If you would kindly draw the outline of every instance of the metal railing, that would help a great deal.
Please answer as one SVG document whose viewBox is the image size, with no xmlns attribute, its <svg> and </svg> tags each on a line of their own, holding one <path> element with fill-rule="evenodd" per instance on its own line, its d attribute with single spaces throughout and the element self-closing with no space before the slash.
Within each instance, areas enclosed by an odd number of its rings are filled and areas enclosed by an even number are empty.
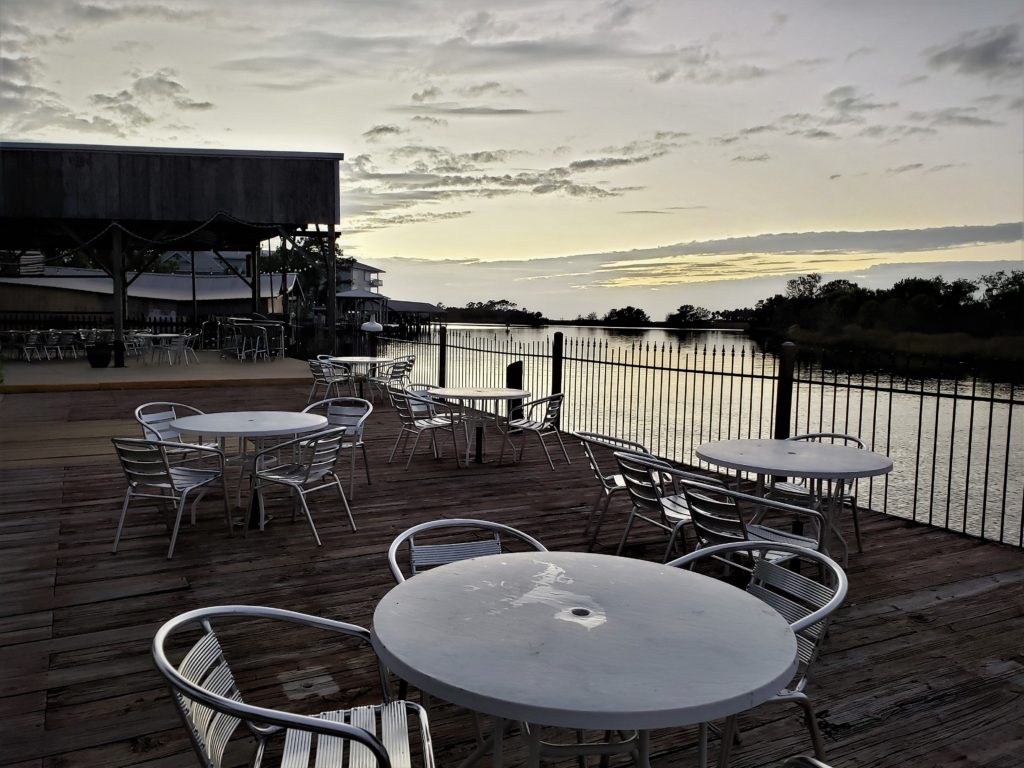
<svg viewBox="0 0 1024 768">
<path fill-rule="evenodd" d="M 974 376 L 942 377 L 933 364 L 918 376 L 848 365 L 841 369 L 824 365 L 819 357 L 804 349 L 794 362 L 792 378 L 783 375 L 778 356 L 745 348 L 732 348 L 564 338 L 560 332 L 545 340 L 524 342 L 474 336 L 441 328 L 414 340 L 381 338 L 381 354 L 416 354 L 414 380 L 456 386 L 505 386 L 507 367 L 521 361 L 523 387 L 537 397 L 559 389 L 567 395 L 561 428 L 609 434 L 643 443 L 653 452 L 682 464 L 699 465 L 693 450 L 703 442 L 722 439 L 779 437 L 810 432 L 840 432 L 857 435 L 871 448 L 892 457 L 895 467 L 892 475 L 860 482 L 858 503 L 880 511 L 971 535 L 1024 547 L 1024 509 L 1024 401 L 1019 384 L 990 382 Z M 777 416 L 779 405 L 787 397 L 792 400 L 788 418 Z"/>
</svg>

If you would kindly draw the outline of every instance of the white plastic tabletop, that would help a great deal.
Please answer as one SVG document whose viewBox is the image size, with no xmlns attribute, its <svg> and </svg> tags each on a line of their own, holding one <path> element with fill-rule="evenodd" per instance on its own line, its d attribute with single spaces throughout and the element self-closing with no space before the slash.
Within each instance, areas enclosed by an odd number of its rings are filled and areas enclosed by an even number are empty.
<svg viewBox="0 0 1024 768">
<path fill-rule="evenodd" d="M 331 362 L 353 365 L 373 365 L 392 362 L 395 358 L 385 357 L 361 356 L 333 356 L 329 358 Z"/>
<path fill-rule="evenodd" d="M 502 718 L 570 728 L 617 729 L 651 729 L 704 722 L 748 709 L 774 695 L 789 681 L 797 663 L 794 632 L 775 610 L 738 588 L 687 571 L 634 559 L 578 552 L 533 552 L 483 557 L 449 564 L 417 575 L 392 589 L 375 608 L 372 633 L 377 653 L 388 668 L 422 690 L 447 701 Z"/>
<path fill-rule="evenodd" d="M 305 433 L 325 428 L 328 423 L 327 418 L 319 414 L 281 411 L 239 411 L 202 414 L 181 417 L 169 422 L 168 426 L 173 430 L 184 433 L 225 437 L 263 437 Z"/>
<path fill-rule="evenodd" d="M 774 439 L 736 439 L 710 442 L 699 446 L 695 451 L 698 458 L 718 466 L 765 475 L 776 475 L 824 480 L 848 480 L 885 474 L 892 471 L 894 462 L 888 457 L 872 451 L 844 445 L 813 441 L 794 441 Z"/>
<path fill-rule="evenodd" d="M 524 399 L 530 396 L 530 391 L 514 388 L 490 387 L 443 387 L 441 388 L 431 388 L 429 394 L 432 396 L 450 399 L 471 400 L 505 400 Z"/>
</svg>

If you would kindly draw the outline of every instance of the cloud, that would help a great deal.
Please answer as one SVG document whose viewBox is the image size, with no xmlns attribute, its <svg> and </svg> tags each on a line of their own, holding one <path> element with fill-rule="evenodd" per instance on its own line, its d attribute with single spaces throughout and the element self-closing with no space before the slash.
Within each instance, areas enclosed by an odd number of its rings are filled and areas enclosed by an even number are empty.
<svg viewBox="0 0 1024 768">
<path fill-rule="evenodd" d="M 445 127 L 449 124 L 447 120 L 435 117 L 423 115 L 416 115 L 409 119 L 413 122 L 420 123 L 428 126 L 441 127 Z"/>
<path fill-rule="evenodd" d="M 959 126 L 978 127 L 997 126 L 1001 124 L 990 119 L 977 116 L 977 107 L 949 107 L 928 111 L 917 111 L 909 113 L 909 119 L 920 122 L 924 122 L 931 126 Z"/>
<path fill-rule="evenodd" d="M 523 108 L 512 108 L 481 106 L 463 106 L 453 103 L 440 103 L 427 105 L 423 104 L 412 107 L 402 106 L 394 107 L 392 111 L 413 111 L 452 116 L 517 116 L 543 114 L 549 113 L 549 111 L 539 111 Z"/>
<path fill-rule="evenodd" d="M 187 90 L 176 78 L 176 73 L 170 69 L 162 69 L 148 74 L 136 73 L 129 87 L 116 92 L 91 94 L 88 98 L 90 104 L 105 112 L 113 114 L 130 128 L 135 129 L 155 123 L 158 118 L 152 111 L 162 114 L 163 110 L 207 111 L 215 106 L 209 101 L 198 101 L 190 97 Z"/>
<path fill-rule="evenodd" d="M 372 142 L 387 137 L 401 134 L 404 132 L 399 126 L 392 124 L 377 125 L 362 133 L 363 137 Z"/>
<path fill-rule="evenodd" d="M 980 76 L 989 79 L 1015 79 L 1020 77 L 1024 61 L 1020 44 L 1021 28 L 1018 23 L 966 33 L 951 43 L 926 49 L 925 56 L 927 64 L 935 69 L 951 68 L 958 73 L 969 76 Z"/>
<path fill-rule="evenodd" d="M 442 95 L 442 90 L 436 86 L 428 86 L 420 91 L 413 93 L 411 97 L 412 101 L 419 103 L 436 100 L 438 98 Z"/>
<path fill-rule="evenodd" d="M 517 27 L 514 23 L 500 20 L 492 13 L 485 11 L 478 11 L 462 21 L 461 26 L 461 35 L 467 39 L 473 41 L 484 38 L 508 37 L 516 33 Z"/>
<path fill-rule="evenodd" d="M 770 159 L 770 156 L 766 153 L 762 153 L 755 155 L 738 155 L 732 158 L 732 162 L 764 162 Z"/>
<path fill-rule="evenodd" d="M 479 84 L 462 87 L 455 91 L 460 95 L 467 98 L 477 98 L 487 95 L 492 95 L 514 97 L 521 96 L 526 93 L 522 90 L 515 87 L 507 86 L 495 81 L 489 81 Z"/>
<path fill-rule="evenodd" d="M 853 280 L 866 287 L 885 287 L 909 275 L 951 273 L 990 274 L 998 269 L 1010 270 L 1015 262 L 973 262 L 944 260 L 931 254 L 971 246 L 1003 246 L 1021 243 L 1023 222 L 1001 224 L 909 230 L 799 232 L 691 242 L 638 250 L 580 253 L 555 257 L 488 262 L 463 259 L 431 260 L 399 257 L 373 259 L 373 263 L 388 270 L 390 295 L 422 294 L 424 285 L 432 286 L 431 300 L 453 305 L 488 294 L 499 281 L 510 299 L 558 317 L 629 304 L 643 307 L 653 315 L 679 307 L 681 290 L 688 296 L 715 296 L 687 302 L 711 308 L 732 308 L 753 305 L 757 300 L 783 291 L 786 279 L 812 271 Z M 927 255 L 928 264 L 913 260 L 918 253 Z M 639 210 L 635 215 L 652 215 Z M 873 273 L 884 272 L 877 280 Z"/>
<path fill-rule="evenodd" d="M 853 85 L 839 86 L 824 95 L 825 110 L 831 114 L 829 121 L 834 123 L 863 122 L 863 113 L 878 110 L 889 109 L 898 106 L 896 102 L 884 102 L 872 101 L 869 96 L 861 96 Z"/>
<path fill-rule="evenodd" d="M 887 169 L 887 172 L 891 174 L 899 174 L 922 170 L 925 166 L 921 163 L 911 163 L 892 168 Z"/>
<path fill-rule="evenodd" d="M 80 21 L 95 23 L 111 23 L 134 19 L 155 19 L 172 22 L 192 22 L 206 15 L 203 11 L 192 10 L 160 4 L 115 3 L 71 2 L 63 6 L 69 16 Z"/>
</svg>

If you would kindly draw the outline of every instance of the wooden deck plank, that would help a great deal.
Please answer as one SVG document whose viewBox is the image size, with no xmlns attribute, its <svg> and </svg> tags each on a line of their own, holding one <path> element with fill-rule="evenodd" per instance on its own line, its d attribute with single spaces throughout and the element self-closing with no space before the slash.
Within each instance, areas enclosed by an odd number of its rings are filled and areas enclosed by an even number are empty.
<svg viewBox="0 0 1024 768">
<path fill-rule="evenodd" d="M 182 528 L 173 561 L 165 559 L 169 524 L 157 508 L 132 507 L 118 554 L 109 552 L 125 486 L 110 447 L 110 436 L 141 434 L 131 414 L 137 405 L 154 400 L 187 402 L 205 410 L 302 409 L 309 389 L 300 384 L 8 395 L 0 397 L 0 568 L 0 764 L 30 766 L 180 766 L 193 764 L 185 734 L 149 656 L 149 643 L 158 624 L 179 612 L 203 605 L 249 602 L 296 609 L 369 625 L 375 604 L 393 584 L 383 556 L 392 537 L 410 525 L 439 517 L 482 516 L 522 528 L 555 549 L 586 549 L 583 530 L 595 488 L 583 455 L 553 472 L 534 445 L 521 465 L 457 467 L 451 454 L 436 462 L 423 446 L 406 471 L 403 460 L 386 464 L 399 422 L 389 410 L 378 405 L 367 428 L 373 484 L 357 469 L 353 510 L 359 530 L 354 533 L 330 496 L 314 497 L 313 511 L 324 546 L 317 549 L 303 521 L 292 523 L 285 496 L 270 493 L 267 508 L 275 518 L 266 531 L 229 537 L 215 493 L 200 505 L 197 526 Z M 1024 743 L 1024 664 L 1018 639 L 1024 635 L 1024 553 L 894 518 L 863 512 L 864 553 L 850 557 L 851 590 L 810 684 L 833 766 L 1017 766 Z M 340 694 L 324 694 L 322 680 L 337 680 L 336 649 L 321 637 L 276 630 L 252 641 L 239 668 L 239 682 L 254 700 L 289 705 L 288 694 L 309 681 L 309 696 L 291 703 L 309 713 L 334 704 Z M 744 741 L 734 752 L 733 767 L 774 765 L 789 755 L 811 751 L 805 729 L 794 706 L 765 705 L 743 715 Z M 472 728 L 463 711 L 441 704 L 431 714 L 439 765 L 456 763 L 472 746 Z M 655 733 L 652 746 L 657 768 L 694 764 L 694 728 Z M 597 552 L 614 553 L 629 508 L 620 497 L 608 513 Z M 659 531 L 640 529 L 625 554 L 659 560 L 665 540 Z M 517 739 L 507 747 L 510 765 L 524 756 Z"/>
</svg>

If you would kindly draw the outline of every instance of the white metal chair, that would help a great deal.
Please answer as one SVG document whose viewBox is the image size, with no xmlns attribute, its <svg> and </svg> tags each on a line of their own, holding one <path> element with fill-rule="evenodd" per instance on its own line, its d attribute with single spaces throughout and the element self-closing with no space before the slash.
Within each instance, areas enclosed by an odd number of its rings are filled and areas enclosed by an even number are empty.
<svg viewBox="0 0 1024 768">
<path fill-rule="evenodd" d="M 44 357 L 44 351 L 42 347 L 43 340 L 41 334 L 35 331 L 28 331 L 22 337 L 19 345 L 20 355 L 24 360 L 29 362 L 34 358 L 41 361 Z"/>
<path fill-rule="evenodd" d="M 311 402 L 316 394 L 319 387 L 324 387 L 322 399 L 329 399 L 333 388 L 335 397 L 341 396 L 340 386 L 349 385 L 350 394 L 354 395 L 352 371 L 346 366 L 332 363 L 327 359 L 317 358 L 307 360 L 313 379 L 312 385 L 307 398 L 307 404 Z"/>
<path fill-rule="evenodd" d="M 816 505 L 818 498 L 812 481 L 805 480 L 780 480 L 772 483 L 766 493 L 767 497 L 776 497 L 792 503 L 807 505 Z M 825 442 L 840 445 L 852 446 L 863 450 L 867 447 L 859 437 L 842 433 L 826 433 L 822 432 L 797 435 L 786 439 L 792 441 Z M 857 479 L 845 483 L 842 497 L 834 500 L 839 505 L 850 504 L 858 552 L 863 552 L 858 513 L 857 494 Z"/>
<path fill-rule="evenodd" d="M 415 703 L 391 699 L 385 671 L 378 661 L 376 669 L 382 702 L 308 715 L 246 704 L 212 624 L 233 623 L 239 620 L 264 625 L 270 620 L 333 633 L 345 648 L 354 641 L 363 647 L 371 646 L 370 631 L 358 626 L 291 611 L 259 606 L 227 605 L 196 609 L 175 617 L 158 628 L 151 650 L 157 670 L 166 680 L 201 766 L 221 768 L 229 744 L 243 739 L 235 739 L 236 733 L 255 740 L 249 766 L 262 767 L 270 740 L 284 741 L 279 765 L 285 768 L 314 765 L 318 768 L 435 768 L 427 713 Z M 180 648 L 183 638 L 198 633 L 198 638 L 177 663 L 170 661 L 171 648 Z"/>
<path fill-rule="evenodd" d="M 558 393 L 525 403 L 516 410 L 522 415 L 508 420 L 505 437 L 503 441 L 498 463 L 501 463 L 505 449 L 506 442 L 512 446 L 513 461 L 517 461 L 515 444 L 510 440 L 513 433 L 519 433 L 522 438 L 517 458 L 521 459 L 525 448 L 525 432 L 533 433 L 537 437 L 553 472 L 555 468 L 545 440 L 553 435 L 557 439 L 567 463 L 572 464 L 558 428 L 558 420 L 564 401 L 564 393 Z"/>
<path fill-rule="evenodd" d="M 326 416 L 329 426 L 345 428 L 341 449 L 351 452 L 350 481 L 349 499 L 354 499 L 354 476 L 356 456 L 356 449 L 361 450 L 367 483 L 371 483 L 368 459 L 364 438 L 364 431 L 366 422 L 373 410 L 373 404 L 364 399 L 353 397 L 339 397 L 319 401 L 306 407 L 302 412 L 319 412 Z"/>
<path fill-rule="evenodd" d="M 375 392 L 380 394 L 383 402 L 389 400 L 391 392 L 404 389 L 411 380 L 411 372 L 415 362 L 415 356 L 406 356 L 375 366 L 367 378 L 372 398 Z"/>
<path fill-rule="evenodd" d="M 698 542 L 699 547 L 755 540 L 805 547 L 814 550 L 824 550 L 828 529 L 823 515 L 816 510 L 747 494 L 689 477 L 680 477 L 679 481 Z M 782 516 L 793 522 L 810 525 L 813 535 L 809 536 L 795 533 L 762 522 L 770 512 L 773 516 L 772 523 Z"/>
<path fill-rule="evenodd" d="M 346 429 L 342 427 L 334 427 L 312 434 L 275 444 L 256 453 L 253 458 L 252 492 L 259 506 L 260 528 L 264 528 L 265 516 L 262 488 L 265 483 L 284 485 L 289 487 L 295 499 L 296 509 L 300 506 L 313 534 L 317 546 L 322 546 L 306 497 L 311 493 L 333 487 L 337 489 L 353 531 L 357 530 L 354 519 L 341 483 L 335 472 L 335 468 Z"/>
<path fill-rule="evenodd" d="M 435 458 L 441 458 L 442 454 L 435 434 L 440 431 L 450 433 L 458 466 L 463 467 L 456 437 L 456 428 L 461 425 L 465 438 L 468 442 L 468 427 L 460 411 L 442 402 L 431 400 L 401 391 L 388 390 L 395 412 L 401 423 L 401 428 L 388 460 L 390 464 L 402 442 L 407 443 L 410 436 L 414 436 L 413 444 L 409 450 L 406 465 L 408 469 L 420 438 L 425 433 L 429 433 Z"/>
<path fill-rule="evenodd" d="M 829 618 L 845 599 L 848 587 L 847 576 L 838 563 L 822 553 L 789 543 L 758 541 L 747 541 L 716 545 L 698 550 L 671 562 L 673 566 L 693 569 L 700 562 L 728 560 L 738 553 L 747 556 L 754 564 L 745 590 L 772 607 L 788 621 L 797 638 L 798 669 L 791 683 L 770 700 L 797 703 L 803 711 L 817 760 L 826 760 L 824 742 L 816 720 L 814 706 L 805 692 L 810 670 L 818 655 L 825 636 Z M 720 765 L 726 765 L 736 727 L 736 715 L 727 720 L 722 732 Z M 781 564 L 770 555 L 785 555 L 786 565 Z M 756 638 L 750 643 L 750 653 L 757 653 Z M 811 573 L 819 574 L 817 579 L 809 577 Z"/>
<path fill-rule="evenodd" d="M 111 438 L 128 485 L 116 531 L 112 552 L 116 553 L 130 502 L 137 497 L 175 503 L 176 511 L 167 558 L 172 557 L 186 502 L 193 491 L 200 490 L 192 504 L 191 523 L 196 523 L 196 506 L 213 484 L 219 481 L 223 493 L 225 514 L 230 534 L 232 528 L 226 480 L 224 453 L 218 449 L 205 446 L 189 446 L 190 452 L 204 461 L 185 464 L 172 462 L 168 453 L 181 449 L 181 443 L 131 438 Z"/>
<path fill-rule="evenodd" d="M 192 447 L 196 445 L 213 448 L 224 448 L 220 443 L 182 437 L 180 433 L 170 428 L 169 423 L 182 416 L 201 415 L 203 411 L 195 407 L 180 403 L 164 401 L 157 401 L 138 405 L 133 415 L 142 427 L 144 437 L 148 439 L 176 443 L 183 447 L 171 450 L 172 455 L 178 460 L 188 455 Z"/>
<path fill-rule="evenodd" d="M 602 466 L 600 456 L 606 455 L 609 451 L 624 451 L 633 453 L 650 454 L 644 445 L 633 441 L 592 432 L 576 432 L 571 435 L 579 440 L 589 464 L 600 487 L 589 513 L 584 535 L 590 534 L 588 549 L 592 549 L 596 543 L 600 528 L 613 496 L 626 491 L 626 485 L 621 473 L 607 472 Z"/>
<path fill-rule="evenodd" d="M 685 553 L 686 545 L 684 528 L 692 522 L 688 504 L 678 484 L 683 478 L 713 484 L 725 484 L 715 478 L 675 469 L 668 463 L 650 455 L 618 451 L 614 454 L 626 489 L 633 504 L 616 553 L 621 554 L 634 523 L 639 519 L 670 533 L 663 561 L 668 560 L 676 543 L 681 542 Z"/>
<path fill-rule="evenodd" d="M 428 568 L 481 556 L 501 554 L 507 550 L 507 545 L 510 540 L 525 546 L 526 550 L 547 551 L 546 547 L 533 537 L 515 528 L 496 522 L 480 519 L 452 518 L 431 521 L 414 526 L 402 532 L 392 541 L 387 554 L 389 567 L 396 582 L 400 583 Z M 406 561 L 406 572 L 399 563 L 400 558 Z"/>
</svg>

